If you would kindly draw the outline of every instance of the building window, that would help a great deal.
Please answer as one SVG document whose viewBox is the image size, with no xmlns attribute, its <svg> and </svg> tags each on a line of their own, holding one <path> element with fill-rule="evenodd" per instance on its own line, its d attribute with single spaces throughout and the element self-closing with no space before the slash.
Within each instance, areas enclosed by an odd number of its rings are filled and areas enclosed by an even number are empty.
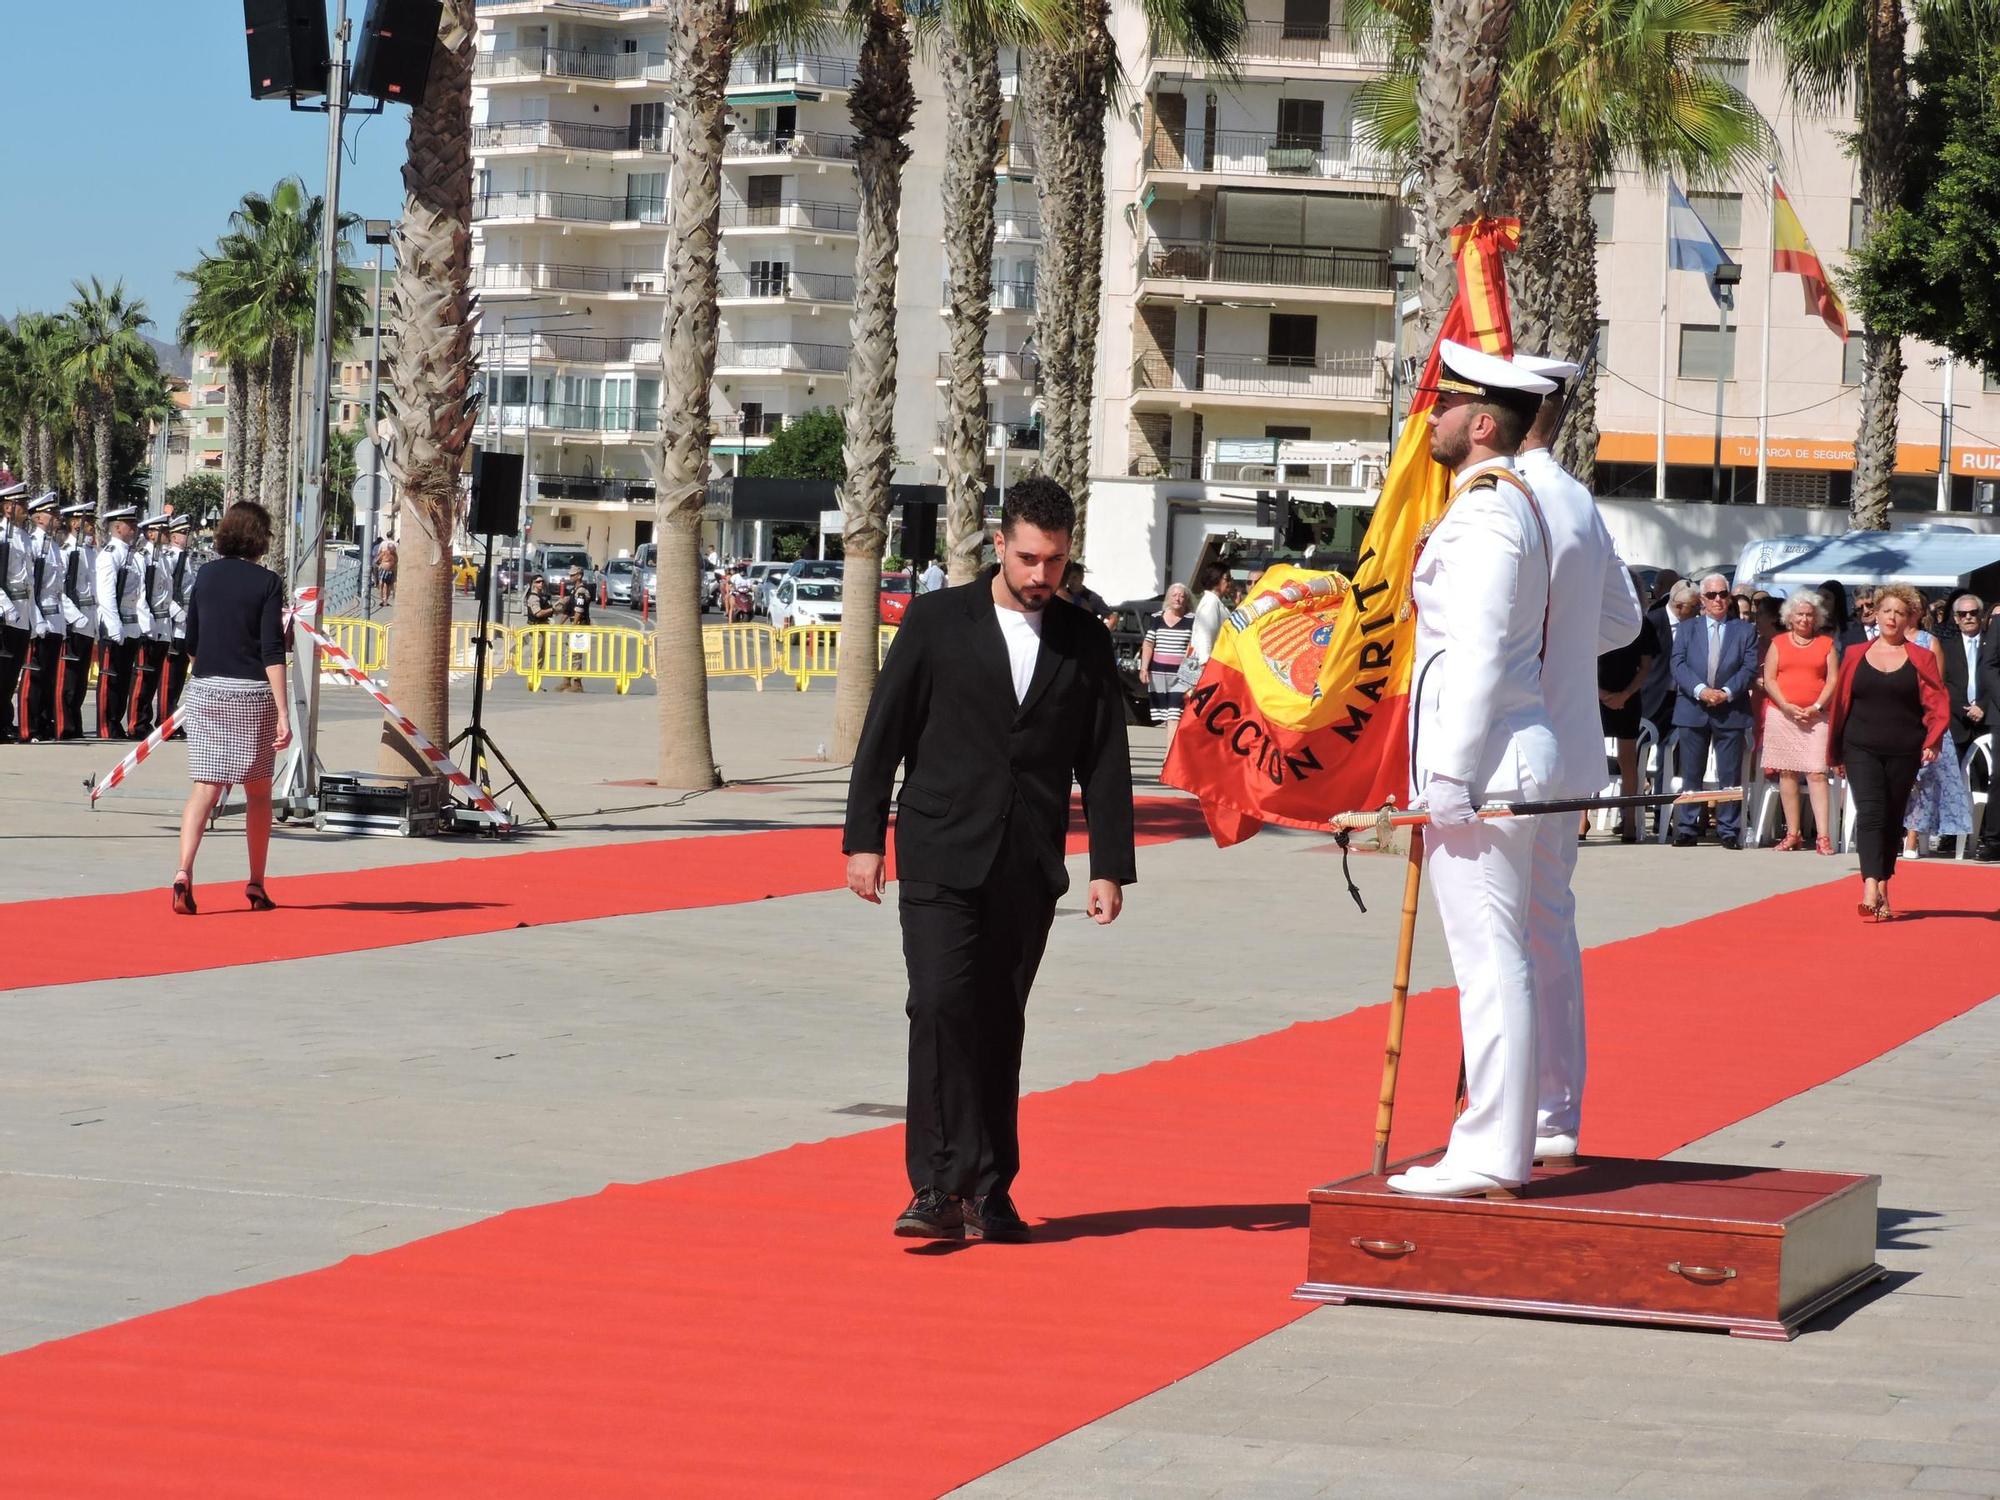
<svg viewBox="0 0 2000 1500">
<path fill-rule="evenodd" d="M 1986 370 L 1983 374 L 1982 390 L 1987 393 L 1993 393 L 2000 392 L 2000 373 Z"/>
<path fill-rule="evenodd" d="M 1324 132 L 1324 101 L 1315 99 L 1280 99 L 1278 106 L 1276 146 L 1281 149 L 1319 150 Z"/>
<path fill-rule="evenodd" d="M 1844 342 L 1843 350 L 1841 380 L 1843 385 L 1858 385 L 1862 382 L 1865 339 L 1861 330 L 1854 330 Z"/>
<path fill-rule="evenodd" d="M 1275 314 L 1270 315 L 1267 355 L 1271 365 L 1310 366 L 1316 362 L 1317 338 L 1317 315 Z"/>
<path fill-rule="evenodd" d="M 1309 426 L 1275 425 L 1267 424 L 1263 435 L 1268 439 L 1282 442 L 1287 441 L 1311 441 L 1311 430 Z"/>
<path fill-rule="evenodd" d="M 1857 247 L 1863 243 L 1866 237 L 1866 215 L 1865 206 L 1862 200 L 1856 198 L 1850 200 L 1850 209 L 1847 244 L 1850 249 Z"/>
<path fill-rule="evenodd" d="M 1692 192 L 1687 195 L 1690 206 L 1726 249 L 1740 249 L 1741 237 L 1742 202 L 1740 193 Z"/>
<path fill-rule="evenodd" d="M 1615 188 L 1609 184 L 1596 186 L 1592 194 L 1590 212 L 1595 225 L 1595 238 L 1597 243 L 1607 243 L 1613 239 L 1614 221 Z"/>
<path fill-rule="evenodd" d="M 1739 94 L 1747 93 L 1749 66 L 1747 59 L 1728 57 L 1713 57 L 1703 61 L 1701 69 L 1716 80 L 1736 90 Z"/>
<path fill-rule="evenodd" d="M 1600 319 L 1596 323 L 1596 341 L 1595 348 L 1597 363 L 1597 372 L 1600 379 L 1610 364 L 1610 347 L 1609 342 L 1610 324 L 1608 320 Z"/>
<path fill-rule="evenodd" d="M 1712 380 L 1717 379 L 1719 362 L 1722 379 L 1733 379 L 1733 354 L 1738 330 L 1732 327 L 1724 341 L 1717 326 L 1709 325 L 1683 325 L 1680 330 L 1679 375 L 1683 379 Z"/>
</svg>

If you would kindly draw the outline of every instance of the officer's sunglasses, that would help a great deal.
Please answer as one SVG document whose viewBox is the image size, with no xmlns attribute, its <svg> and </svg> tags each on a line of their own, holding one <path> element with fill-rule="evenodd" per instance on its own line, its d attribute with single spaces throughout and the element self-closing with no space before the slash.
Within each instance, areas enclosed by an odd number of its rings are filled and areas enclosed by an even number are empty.
<svg viewBox="0 0 2000 1500">
<path fill-rule="evenodd" d="M 1723 591 L 1703 591 L 1702 596 L 1705 599 L 1727 599 L 1732 597 L 1729 591 L 1725 590 Z"/>
<path fill-rule="evenodd" d="M 1965 609 L 1963 610 L 1954 610 L 1953 613 L 1955 618 L 1964 618 L 1977 619 L 1981 617 L 1981 612 L 1977 609 Z"/>
</svg>

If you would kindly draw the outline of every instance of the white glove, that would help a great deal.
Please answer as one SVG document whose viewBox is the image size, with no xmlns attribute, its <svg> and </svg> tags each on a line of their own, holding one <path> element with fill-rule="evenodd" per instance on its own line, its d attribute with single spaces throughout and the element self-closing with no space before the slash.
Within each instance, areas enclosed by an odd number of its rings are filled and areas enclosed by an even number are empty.
<svg viewBox="0 0 2000 1500">
<path fill-rule="evenodd" d="M 1470 798 L 1468 785 L 1464 782 L 1435 775 L 1427 783 L 1426 798 L 1430 824 L 1436 827 L 1464 826 L 1476 822 L 1476 810 Z"/>
<path fill-rule="evenodd" d="M 44 617 L 37 615 L 31 630 L 32 638 L 39 639 L 45 637 L 48 633 L 48 626 Z"/>
</svg>

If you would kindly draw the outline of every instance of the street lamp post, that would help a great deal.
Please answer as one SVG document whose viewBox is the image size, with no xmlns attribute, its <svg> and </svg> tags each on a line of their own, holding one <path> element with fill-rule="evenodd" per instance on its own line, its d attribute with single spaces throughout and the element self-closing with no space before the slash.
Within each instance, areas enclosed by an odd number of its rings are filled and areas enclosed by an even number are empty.
<svg viewBox="0 0 2000 1500">
<path fill-rule="evenodd" d="M 371 573 L 380 507 L 382 470 L 385 456 L 378 440 L 378 424 L 380 420 L 381 327 L 381 300 L 385 247 L 393 241 L 395 223 L 389 220 L 369 219 L 364 221 L 364 242 L 376 247 L 373 299 L 371 377 L 366 432 L 373 456 L 371 474 L 369 507 L 364 521 L 358 569 L 363 619 L 372 619 L 374 599 Z"/>
<path fill-rule="evenodd" d="M 1417 256 L 1413 247 L 1398 246 L 1390 250 L 1388 261 L 1392 280 L 1392 358 L 1388 426 L 1389 448 L 1393 451 L 1396 444 L 1404 325 L 1404 290 L 1407 275 L 1417 267 Z"/>
<path fill-rule="evenodd" d="M 1719 312 L 1718 345 L 1716 353 L 1716 417 L 1711 476 L 1711 503 L 1723 504 L 1722 453 L 1726 380 L 1732 372 L 1729 351 L 1729 314 L 1733 305 L 1735 286 L 1741 282 L 1742 269 L 1739 264 L 1724 260 L 1711 271 Z"/>
<path fill-rule="evenodd" d="M 526 369 L 523 411 L 522 481 L 518 502 L 517 533 L 521 560 L 525 567 L 529 536 L 532 471 L 533 401 L 533 341 L 531 328 Z M 574 311 L 556 312 L 527 312 L 502 316 L 497 400 L 488 401 L 487 408 L 489 432 L 494 440 L 505 425 L 496 409 L 504 405 L 504 386 L 512 326 L 575 318 L 583 315 Z M 486 585 L 491 618 L 504 619 L 505 600 L 499 590 L 496 568 L 490 570 Z"/>
</svg>

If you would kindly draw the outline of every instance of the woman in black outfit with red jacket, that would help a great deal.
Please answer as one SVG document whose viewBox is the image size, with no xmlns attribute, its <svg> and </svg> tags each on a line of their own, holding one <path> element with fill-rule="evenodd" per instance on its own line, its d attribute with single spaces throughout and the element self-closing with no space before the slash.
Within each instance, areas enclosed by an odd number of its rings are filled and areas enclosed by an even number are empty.
<svg viewBox="0 0 2000 1500">
<path fill-rule="evenodd" d="M 250 877 L 245 896 L 254 912 L 274 908 L 263 885 L 272 818 L 271 785 L 275 752 L 290 744 L 280 578 L 257 562 L 269 548 L 272 530 L 268 511 L 257 503 L 239 501 L 228 508 L 213 539 L 217 557 L 197 571 L 188 606 L 185 639 L 191 674 L 179 708 L 188 737 L 189 774 L 195 785 L 182 816 L 179 866 L 171 892 L 176 913 L 196 914 L 192 875 L 203 834 L 215 806 L 231 785 L 242 785 L 246 800 L 246 839 Z"/>
<path fill-rule="evenodd" d="M 1921 599 L 1907 585 L 1891 584 L 1877 591 L 1874 607 L 1878 638 L 1847 647 L 1830 711 L 1830 743 L 1834 771 L 1846 777 L 1856 808 L 1856 840 L 1864 886 L 1858 910 L 1864 920 L 1887 921 L 1893 918 L 1887 889 L 1902 842 L 1906 806 L 1919 769 L 1936 758 L 1950 722 L 1950 705 L 1935 654 L 1907 637 L 1921 617 Z"/>
</svg>

